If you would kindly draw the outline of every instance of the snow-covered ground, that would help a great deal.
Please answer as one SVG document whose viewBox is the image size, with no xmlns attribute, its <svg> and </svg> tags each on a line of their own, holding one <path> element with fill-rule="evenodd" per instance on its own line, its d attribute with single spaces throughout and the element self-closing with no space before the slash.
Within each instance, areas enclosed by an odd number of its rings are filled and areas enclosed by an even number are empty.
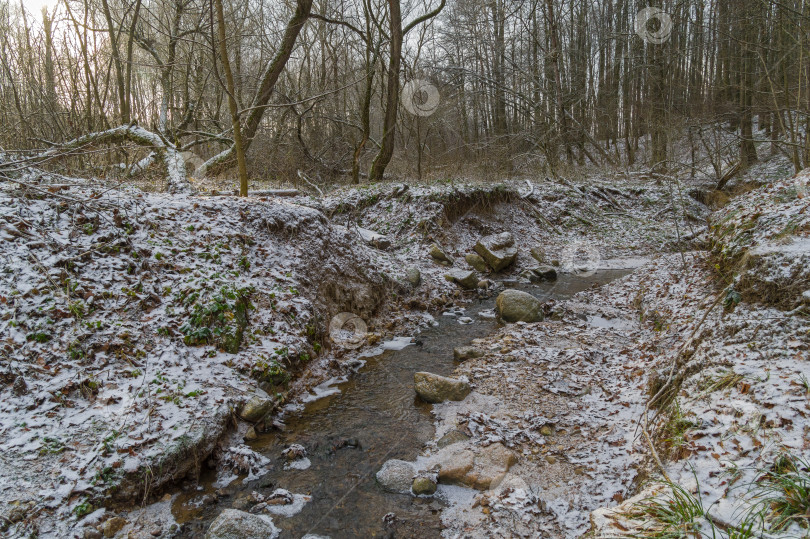
<svg viewBox="0 0 810 539">
<path fill-rule="evenodd" d="M 701 186 L 643 179 L 591 178 L 587 181 L 515 180 L 497 184 L 442 182 L 430 185 L 389 184 L 339 190 L 324 198 L 265 199 L 147 194 L 136 190 L 106 191 L 93 186 L 48 187 L 65 180 L 41 177 L 38 191 L 5 188 L 0 195 L 0 355 L 0 511 L 11 535 L 75 536 L 160 495 L 165 488 L 195 471 L 211 454 L 218 459 L 222 477 L 261 472 L 261 460 L 240 445 L 249 424 L 236 420 L 241 405 L 252 397 L 295 405 L 329 391 L 333 377 L 349 375 L 366 349 L 336 346 L 327 336 L 330 318 L 343 311 L 364 319 L 371 347 L 427 321 L 425 311 L 436 312 L 487 291 L 464 291 L 444 278 L 448 270 L 427 255 L 434 242 L 455 260 L 454 267 L 468 269 L 464 257 L 481 236 L 510 230 L 519 252 L 516 266 L 498 278 L 515 278 L 541 261 L 563 267 L 636 267 L 656 253 L 672 253 L 645 264 L 631 276 L 559 306 L 554 321 L 508 327 L 476 344 L 488 353 L 459 367 L 476 387 L 470 402 L 439 407 L 439 434 L 463 427 L 474 450 L 497 441 L 514 452 L 518 459 L 502 486 L 482 495 L 441 487 L 440 494 L 460 502 L 444 512 L 449 535 L 472 523 L 491 535 L 510 530 L 566 536 L 588 530 L 590 510 L 619 504 L 639 490 L 652 472 L 647 444 L 637 428 L 648 396 L 648 373 L 671 364 L 698 321 L 702 326 L 689 357 L 702 366 L 683 378 L 680 414 L 702 420 L 682 434 L 675 454 L 654 428 L 660 451 L 670 477 L 688 487 L 689 462 L 707 469 L 696 475 L 709 505 L 722 498 L 737 504 L 721 465 L 738 457 L 740 478 L 733 485 L 749 484 L 781 448 L 807 452 L 807 394 L 800 391 L 807 346 L 806 318 L 748 302 L 742 277 L 720 284 L 709 255 L 691 250 L 715 238 L 720 226 L 705 234 L 706 209 L 687 193 Z M 791 233 L 766 236 L 755 248 L 779 250 L 783 257 L 805 256 L 806 225 L 791 216 L 807 206 L 795 191 L 784 207 Z M 714 219 L 727 225 L 750 209 L 741 199 Z M 149 518 L 131 513 L 125 531 L 152 532 Z M 366 245 L 360 227 L 385 235 L 390 245 Z M 169 533 L 173 519 L 159 504 L 148 508 Z M 736 384 L 707 392 L 704 377 L 734 380 Z M 737 307 L 727 313 L 713 301 L 721 289 Z M 765 188 L 768 200 L 785 198 L 777 185 Z M 725 288 L 739 281 L 742 304 Z M 406 279 L 415 268 L 422 282 L 414 287 Z M 241 455 L 250 465 L 234 466 L 228 456 Z M 730 518 L 717 502 L 717 520 Z M 746 433 L 756 418 L 762 431 Z M 741 261 L 735 254 L 722 272 Z M 272 428 L 272 416 L 256 427 Z"/>
<path fill-rule="evenodd" d="M 437 406 L 437 444 L 448 432 L 462 432 L 462 447 L 477 454 L 488 445 L 502 443 L 519 458 L 499 483 L 478 494 L 448 496 L 452 506 L 444 511 L 445 536 L 575 536 L 590 530 L 596 537 L 667 537 L 689 532 L 698 537 L 807 537 L 807 521 L 810 444 L 810 319 L 807 308 L 806 217 L 808 200 L 796 186 L 803 178 L 776 181 L 741 198 L 713 216 L 710 238 L 715 253 L 691 251 L 658 257 L 624 278 L 555 306 L 553 319 L 534 324 L 507 325 L 495 335 L 474 343 L 486 355 L 461 363 L 456 374 L 469 377 L 475 390 L 465 401 Z M 768 296 L 745 294 L 758 279 L 772 283 L 781 293 Z M 647 411 L 648 399 L 659 391 L 671 373 L 672 382 L 664 402 Z M 760 252 L 766 244 L 771 258 L 753 265 L 747 251 Z M 428 455 L 440 455 L 442 450 L 432 445 Z M 746 239 L 740 248 L 740 227 Z"/>
</svg>

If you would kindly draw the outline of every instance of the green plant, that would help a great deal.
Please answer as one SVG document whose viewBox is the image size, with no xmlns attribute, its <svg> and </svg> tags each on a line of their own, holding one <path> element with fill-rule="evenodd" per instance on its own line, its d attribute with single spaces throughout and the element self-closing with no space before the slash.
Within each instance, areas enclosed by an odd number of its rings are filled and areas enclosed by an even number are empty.
<svg viewBox="0 0 810 539">
<path fill-rule="evenodd" d="M 110 482 L 114 476 L 114 469 L 108 466 L 98 469 L 93 479 L 93 484 L 104 484 Z"/>
<path fill-rule="evenodd" d="M 810 529 L 810 461 L 790 454 L 785 454 L 777 458 L 773 465 L 757 480 L 758 484 L 754 491 L 754 497 L 756 501 L 751 510 L 751 515 L 773 531 L 781 531 L 795 521 L 801 528 Z"/>
<path fill-rule="evenodd" d="M 92 512 L 93 508 L 92 504 L 91 505 L 87 499 L 78 504 L 72 509 L 75 515 L 80 518 Z"/>
<path fill-rule="evenodd" d="M 734 310 L 734 309 L 741 301 L 741 294 L 731 287 L 727 289 L 723 302 L 724 309 L 729 312 Z"/>
<path fill-rule="evenodd" d="M 40 455 L 54 454 L 58 454 L 62 452 L 66 449 L 64 443 L 56 437 L 45 436 L 43 439 L 43 444 L 39 451 Z"/>
<path fill-rule="evenodd" d="M 670 491 L 663 496 L 640 502 L 634 505 L 629 516 L 635 520 L 644 519 L 647 523 L 645 528 L 637 537 L 648 539 L 678 539 L 690 537 L 699 538 L 701 526 L 705 513 L 700 495 L 696 497 L 679 485 L 671 482 L 664 482 Z"/>
<path fill-rule="evenodd" d="M 184 342 L 189 345 L 194 345 L 211 343 L 220 345 L 224 350 L 230 353 L 237 353 L 247 324 L 247 312 L 251 306 L 248 298 L 253 291 L 252 287 L 237 287 L 227 284 L 212 292 L 204 291 L 204 293 L 187 291 L 179 295 L 179 301 L 189 309 L 189 319 L 179 329 L 184 336 Z"/>
<path fill-rule="evenodd" d="M 78 320 L 84 317 L 86 308 L 84 304 L 81 300 L 77 300 L 69 303 L 68 307 L 68 311 Z"/>
<path fill-rule="evenodd" d="M 662 428 L 662 436 L 665 442 L 673 451 L 676 460 L 685 456 L 682 451 L 685 447 L 687 442 L 686 438 L 686 434 L 689 430 L 698 426 L 696 422 L 687 418 L 683 412 L 677 399 L 670 405 L 669 416 Z"/>
<path fill-rule="evenodd" d="M 85 357 L 85 353 L 80 344 L 78 340 L 74 340 L 68 345 L 67 352 L 70 359 L 75 360 L 81 359 Z"/>
<path fill-rule="evenodd" d="M 120 433 L 114 429 L 110 434 L 103 439 L 102 444 L 103 448 L 103 452 L 105 455 L 110 453 L 114 450 L 114 445 L 115 440 L 119 437 Z"/>
<path fill-rule="evenodd" d="M 810 393 L 810 381 L 804 373 L 801 373 L 799 377 L 799 381 L 802 388 L 803 386 L 805 393 Z"/>
<path fill-rule="evenodd" d="M 49 333 L 38 331 L 27 334 L 27 340 L 32 340 L 39 343 L 44 343 L 50 341 L 52 337 Z"/>
<path fill-rule="evenodd" d="M 716 391 L 721 391 L 735 386 L 745 378 L 744 375 L 736 373 L 732 370 L 728 370 L 720 373 L 713 377 L 709 378 L 703 393 L 708 393 Z"/>
<path fill-rule="evenodd" d="M 267 382 L 274 386 L 284 385 L 290 380 L 291 376 L 281 364 L 276 359 L 268 360 L 264 355 L 260 355 L 253 369 L 253 377 L 260 381 Z"/>
</svg>

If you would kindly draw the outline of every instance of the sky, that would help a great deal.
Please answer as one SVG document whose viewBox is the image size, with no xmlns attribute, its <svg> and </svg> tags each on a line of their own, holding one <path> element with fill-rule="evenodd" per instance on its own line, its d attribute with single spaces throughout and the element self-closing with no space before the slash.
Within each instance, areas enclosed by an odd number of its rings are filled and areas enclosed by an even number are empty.
<svg viewBox="0 0 810 539">
<path fill-rule="evenodd" d="M 53 10 L 54 6 L 58 3 L 58 0 L 22 0 L 22 3 L 28 12 L 40 19 L 41 19 L 41 14 L 42 8 L 46 6 L 49 8 L 49 12 Z M 15 3 L 19 4 L 20 0 L 9 0 L 9 3 Z"/>
</svg>

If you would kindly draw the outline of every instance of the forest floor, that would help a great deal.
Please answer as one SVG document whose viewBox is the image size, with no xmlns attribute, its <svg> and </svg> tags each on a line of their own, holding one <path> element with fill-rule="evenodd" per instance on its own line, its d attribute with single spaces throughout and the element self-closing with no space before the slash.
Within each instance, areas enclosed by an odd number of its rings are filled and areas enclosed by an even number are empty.
<svg viewBox="0 0 810 539">
<path fill-rule="evenodd" d="M 461 486 L 439 485 L 448 505 L 441 513 L 447 536 L 570 535 L 588 532 L 610 537 L 647 527 L 667 527 L 650 496 L 679 484 L 706 509 L 691 518 L 695 527 L 731 529 L 745 516 L 741 507 L 757 507 L 756 493 L 787 478 L 806 478 L 808 320 L 799 310 L 807 289 L 807 198 L 799 198 L 794 180 L 767 184 L 783 164 L 751 170 L 747 176 L 765 187 L 719 211 L 707 229 L 708 207 L 698 202 L 700 186 L 639 177 L 540 182 L 395 184 L 343 189 L 322 197 L 240 199 L 217 196 L 167 196 L 130 189 L 112 191 L 86 181 L 40 176 L 25 179 L 35 188 L 3 188 L 0 228 L 3 243 L 0 279 L 0 512 L 7 535 L 40 537 L 171 536 L 181 530 L 161 496 L 208 464 L 246 475 L 260 474 L 266 460 L 238 440 L 280 427 L 276 408 L 315 399 L 335 376 L 350 374 L 358 351 L 329 339 L 328 323 L 337 313 L 351 312 L 367 322 L 369 344 L 413 333 L 434 313 L 498 290 L 500 280 L 516 280 L 541 260 L 562 272 L 639 266 L 631 276 L 547 308 L 552 317 L 541 323 L 510 325 L 474 343 L 485 354 L 458 365 L 475 390 L 464 402 L 436 405 L 437 438 L 457 430 L 460 442 L 443 447 L 475 460 L 486 445 L 504 444 L 516 460 L 500 482 L 479 493 Z M 449 271 L 427 254 L 435 243 L 460 269 L 480 236 L 511 231 L 519 253 L 516 265 L 500 275 L 477 274 L 482 288 L 465 290 L 444 278 Z M 656 470 L 639 424 L 649 397 L 649 378 L 665 380 L 668 372 L 687 374 L 664 386 L 668 397 L 648 426 L 665 470 Z M 759 503 L 767 527 L 802 533 L 800 516 L 780 523 L 781 512 Z M 667 486 L 649 481 L 663 472 L 674 482 Z M 646 502 L 625 501 L 641 491 Z M 433 442 L 424 458 L 440 452 Z"/>
</svg>

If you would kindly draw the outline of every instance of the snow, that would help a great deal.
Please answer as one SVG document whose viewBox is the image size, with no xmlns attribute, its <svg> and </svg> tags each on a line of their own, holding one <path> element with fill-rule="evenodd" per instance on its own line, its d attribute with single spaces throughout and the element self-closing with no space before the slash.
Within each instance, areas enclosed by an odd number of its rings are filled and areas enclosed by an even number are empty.
<svg viewBox="0 0 810 539">
<path fill-rule="evenodd" d="M 261 202 L 212 197 L 173 197 L 136 191 L 99 193 L 78 183 L 69 195 L 85 202 L 76 205 L 56 197 L 21 198 L 10 183 L 0 193 L 0 224 L 9 223 L 16 230 L 0 251 L 0 336 L 8 362 L 0 370 L 4 382 L 0 387 L 0 446 L 7 457 L 0 461 L 0 484 L 18 484 L 18 490 L 0 489 L 0 502 L 16 499 L 42 500 L 41 507 L 57 507 L 68 496 L 93 496 L 110 485 L 94 479 L 103 472 L 111 484 L 135 480 L 145 468 L 162 469 L 161 464 L 190 445 L 209 452 L 235 408 L 260 389 L 250 373 L 277 358 L 287 368 L 307 361 L 313 379 L 328 372 L 325 359 L 316 353 L 306 331 L 316 312 L 324 308 L 312 283 L 335 268 L 346 268 L 348 260 L 364 266 L 368 250 L 331 227 L 320 212 L 285 202 Z M 181 296 L 207 290 L 212 293 L 227 284 L 252 289 L 248 331 L 237 354 L 229 354 L 210 345 L 186 346 L 180 328 L 189 316 Z M 50 536 L 62 536 L 73 517 L 63 515 L 60 521 L 45 527 L 47 511 L 41 513 L 41 529 L 51 529 Z M 223 473 L 222 485 L 232 478 L 258 474 L 258 470 Z M 19 396 L 11 388 L 18 375 L 25 379 L 25 388 Z M 172 476 L 154 477 L 156 488 Z M 178 466 L 194 466 L 194 460 L 178 462 Z M 371 276 L 360 283 L 372 283 L 380 277 Z M 36 482 L 21 481 L 35 473 Z"/>
<path fill-rule="evenodd" d="M 388 341 L 382 342 L 382 349 L 387 350 L 396 351 L 401 350 L 413 344 L 412 337 L 396 337 Z"/>
</svg>

